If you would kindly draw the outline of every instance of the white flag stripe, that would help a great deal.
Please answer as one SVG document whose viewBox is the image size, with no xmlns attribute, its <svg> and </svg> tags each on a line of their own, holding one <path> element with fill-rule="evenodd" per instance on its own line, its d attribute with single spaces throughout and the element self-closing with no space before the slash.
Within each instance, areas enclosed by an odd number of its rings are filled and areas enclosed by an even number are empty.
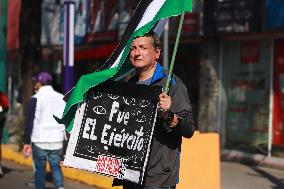
<svg viewBox="0 0 284 189">
<path fill-rule="evenodd" d="M 157 13 L 163 5 L 164 4 L 166 0 L 154 0 L 147 8 L 139 24 L 138 25 L 135 30 L 136 31 L 142 27 L 143 26 L 150 22 L 155 17 Z"/>
<path fill-rule="evenodd" d="M 125 51 L 125 46 L 124 48 L 116 60 L 110 68 L 113 68 L 117 67 L 119 63 L 124 51 Z"/>
</svg>

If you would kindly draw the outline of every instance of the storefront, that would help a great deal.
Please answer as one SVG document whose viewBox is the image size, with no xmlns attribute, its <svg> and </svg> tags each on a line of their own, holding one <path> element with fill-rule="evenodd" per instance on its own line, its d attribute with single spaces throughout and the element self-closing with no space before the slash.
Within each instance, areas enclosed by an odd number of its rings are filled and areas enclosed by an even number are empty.
<svg viewBox="0 0 284 189">
<path fill-rule="evenodd" d="M 224 41 L 222 45 L 223 51 L 222 74 L 222 83 L 224 88 L 222 106 L 224 108 L 223 123 L 222 127 L 225 127 L 226 145 L 227 147 L 241 148 L 245 145 L 245 148 L 257 148 L 264 149 L 267 147 L 269 139 L 269 128 L 270 124 L 269 117 L 271 112 L 269 111 L 270 103 L 270 97 L 272 73 L 271 50 L 271 40 L 265 39 L 251 39 L 247 40 Z"/>
<path fill-rule="evenodd" d="M 215 110 L 220 118 L 218 125 L 222 140 L 222 147 L 232 149 L 243 150 L 253 152 L 260 152 L 268 155 L 276 148 L 284 146 L 284 110 L 283 90 L 284 76 L 284 58 L 283 54 L 284 48 L 284 36 L 283 32 L 284 26 L 283 15 L 284 5 L 284 1 L 264 0 L 260 1 L 256 0 L 227 1 L 205 0 L 203 6 L 204 17 L 203 18 L 203 33 L 211 40 L 215 41 L 215 46 L 211 44 L 211 51 L 218 53 L 219 59 L 218 65 L 212 61 L 211 66 L 219 79 L 211 85 L 219 85 L 217 92 L 219 96 L 218 106 L 214 106 Z M 214 60 L 214 56 L 207 53 L 211 57 L 204 60 Z M 210 52 L 210 49 L 203 48 L 202 51 Z M 206 62 L 202 64 L 203 68 Z M 200 101 L 204 101 L 203 97 Z"/>
</svg>

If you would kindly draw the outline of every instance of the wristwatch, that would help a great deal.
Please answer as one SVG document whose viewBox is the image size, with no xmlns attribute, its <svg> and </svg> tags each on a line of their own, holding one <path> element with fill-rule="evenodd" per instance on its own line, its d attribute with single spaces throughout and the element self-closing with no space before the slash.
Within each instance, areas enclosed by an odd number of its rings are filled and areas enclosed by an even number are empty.
<svg viewBox="0 0 284 189">
<path fill-rule="evenodd" d="M 174 113 L 173 112 L 169 110 L 168 113 L 166 121 L 169 122 L 171 122 L 174 118 Z"/>
</svg>

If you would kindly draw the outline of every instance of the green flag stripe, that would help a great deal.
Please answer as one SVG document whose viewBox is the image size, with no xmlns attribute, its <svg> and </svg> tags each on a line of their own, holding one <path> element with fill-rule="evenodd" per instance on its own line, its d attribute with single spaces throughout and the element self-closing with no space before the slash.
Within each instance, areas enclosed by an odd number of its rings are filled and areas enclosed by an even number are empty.
<svg viewBox="0 0 284 189">
<path fill-rule="evenodd" d="M 115 71 L 119 68 L 115 67 L 117 68 L 112 68 L 105 70 L 103 70 L 99 72 L 95 72 L 90 74 L 84 75 L 80 78 L 78 82 L 75 86 L 74 90 L 71 95 L 66 106 L 64 111 L 64 115 L 72 106 L 83 101 L 84 94 L 92 87 L 106 80 L 117 72 Z"/>
</svg>

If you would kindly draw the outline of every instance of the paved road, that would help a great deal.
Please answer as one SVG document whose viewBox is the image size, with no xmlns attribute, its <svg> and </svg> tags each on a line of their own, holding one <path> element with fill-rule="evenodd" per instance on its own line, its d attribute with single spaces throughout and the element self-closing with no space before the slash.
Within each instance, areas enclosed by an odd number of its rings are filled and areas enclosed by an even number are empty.
<svg viewBox="0 0 284 189">
<path fill-rule="evenodd" d="M 262 167 L 255 167 L 233 162 L 221 162 L 221 181 L 222 189 L 284 189 L 284 171 Z M 32 189 L 35 187 L 32 187 L 25 184 L 32 179 L 32 169 L 29 167 L 17 164 L 13 162 L 4 160 L 3 162 L 5 175 L 3 178 L 0 178 L 0 189 Z M 99 189 L 92 186 L 90 186 L 77 182 L 65 179 L 65 189 Z M 47 189 L 53 189 L 54 187 L 49 176 L 47 184 Z"/>
<path fill-rule="evenodd" d="M 11 161 L 4 160 L 3 163 L 3 169 L 5 174 L 3 178 L 0 178 L 0 188 L 3 189 L 34 189 L 34 187 L 27 184 L 27 183 L 31 181 L 33 173 L 31 167 L 26 166 L 17 164 Z M 65 179 L 65 189 L 98 189 L 98 188 L 74 181 L 68 180 L 70 179 Z M 47 177 L 46 189 L 54 189 L 54 188 L 50 174 Z"/>
<path fill-rule="evenodd" d="M 238 163 L 230 162 L 222 162 L 221 165 L 221 177 L 222 189 L 284 189 L 284 171 L 268 168 L 262 167 L 258 167 L 250 166 Z"/>
</svg>

